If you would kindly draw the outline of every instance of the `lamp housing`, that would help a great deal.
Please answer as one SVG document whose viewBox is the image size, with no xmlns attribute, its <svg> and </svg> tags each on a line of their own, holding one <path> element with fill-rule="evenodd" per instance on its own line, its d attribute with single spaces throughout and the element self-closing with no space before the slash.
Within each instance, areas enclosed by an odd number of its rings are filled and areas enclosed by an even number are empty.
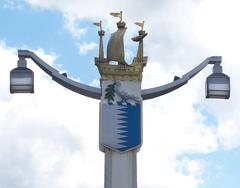
<svg viewBox="0 0 240 188">
<path fill-rule="evenodd" d="M 26 60 L 24 59 L 19 59 L 18 62 L 18 67 L 14 69 L 10 72 L 10 92 L 11 94 L 18 93 L 34 93 L 34 74 L 32 70 L 26 67 Z"/>
<path fill-rule="evenodd" d="M 222 68 L 219 63 L 218 63 L 214 65 L 213 69 L 213 73 L 207 77 L 206 82 L 206 98 L 225 99 L 229 99 L 230 95 L 230 77 L 223 73 L 222 72 Z"/>
</svg>

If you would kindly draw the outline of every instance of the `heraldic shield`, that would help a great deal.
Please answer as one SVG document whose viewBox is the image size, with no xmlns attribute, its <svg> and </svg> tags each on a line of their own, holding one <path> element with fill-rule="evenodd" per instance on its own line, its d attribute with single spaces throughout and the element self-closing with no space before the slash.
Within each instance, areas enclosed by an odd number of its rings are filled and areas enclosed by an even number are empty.
<svg viewBox="0 0 240 188">
<path fill-rule="evenodd" d="M 140 147 L 142 143 L 142 122 L 141 118 L 142 110 L 142 105 L 138 85 L 141 84 L 137 81 L 106 81 L 102 84 L 106 86 L 105 87 L 103 98 L 100 105 L 100 146 L 104 148 L 108 148 L 114 150 L 118 152 L 126 152 Z"/>
</svg>

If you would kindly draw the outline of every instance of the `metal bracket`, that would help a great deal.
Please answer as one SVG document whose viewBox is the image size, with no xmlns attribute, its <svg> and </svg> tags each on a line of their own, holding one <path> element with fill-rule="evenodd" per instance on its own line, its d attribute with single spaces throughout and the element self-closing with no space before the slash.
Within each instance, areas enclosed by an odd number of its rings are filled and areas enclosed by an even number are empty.
<svg viewBox="0 0 240 188">
<path fill-rule="evenodd" d="M 64 87 L 82 95 L 95 99 L 101 99 L 101 89 L 99 88 L 94 87 L 79 83 L 68 78 L 64 75 L 59 73 L 59 71 L 55 69 L 46 63 L 34 53 L 30 51 L 26 50 L 18 50 L 18 55 L 20 59 L 23 58 L 29 58 L 33 60 L 40 68 L 50 76 L 52 77 L 52 79 Z M 222 60 L 222 56 L 213 56 L 206 59 L 200 64 L 185 74 L 180 78 L 174 80 L 174 81 L 164 85 L 158 87 L 147 89 L 143 89 L 142 92 L 142 99 L 145 100 L 150 99 L 166 94 L 175 90 L 184 85 L 192 78 L 197 74 L 209 64 L 220 64 Z"/>
<path fill-rule="evenodd" d="M 52 77 L 52 79 L 64 87 L 82 95 L 95 99 L 100 99 L 101 97 L 101 92 L 100 88 L 97 88 L 93 87 L 80 83 L 77 82 L 68 78 L 65 76 L 59 73 L 59 71 L 55 69 L 46 63 L 41 59 L 34 53 L 30 51 L 26 50 L 19 50 L 18 53 L 19 58 L 25 57 L 23 58 L 29 58 L 33 60 L 40 68 L 50 76 Z"/>
<path fill-rule="evenodd" d="M 168 93 L 173 91 L 184 85 L 192 78 L 202 70 L 209 64 L 212 64 L 221 63 L 222 59 L 222 57 L 220 56 L 214 56 L 206 58 L 201 64 L 191 70 L 185 74 L 180 78 L 176 79 L 174 79 L 174 81 L 165 85 L 149 89 L 142 90 L 142 96 L 143 100 L 151 99 Z"/>
</svg>

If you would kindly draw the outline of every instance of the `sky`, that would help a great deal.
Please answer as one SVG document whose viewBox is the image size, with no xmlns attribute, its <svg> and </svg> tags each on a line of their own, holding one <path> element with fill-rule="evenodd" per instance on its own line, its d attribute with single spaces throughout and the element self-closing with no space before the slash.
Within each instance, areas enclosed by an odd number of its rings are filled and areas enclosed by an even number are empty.
<svg viewBox="0 0 240 188">
<path fill-rule="evenodd" d="M 187 84 L 174 92 L 154 99 L 143 102 L 143 145 L 138 154 L 138 188 L 174 188 L 178 187 L 191 188 L 238 188 L 240 184 L 240 124 L 239 99 L 240 91 L 238 84 L 240 68 L 238 54 L 240 39 L 240 26 L 239 22 L 240 14 L 240 2 L 236 0 L 127 0 L 20 0 L 0 0 L 0 7 L 0 166 L 0 188 L 99 188 L 104 186 L 104 153 L 100 152 L 98 146 L 99 101 L 82 96 L 66 89 L 56 83 L 29 59 L 27 66 L 35 72 L 35 94 L 17 94 L 13 95 L 9 93 L 9 72 L 17 66 L 17 49 L 25 49 L 33 51 L 46 62 L 61 72 L 67 72 L 69 77 L 82 83 L 98 87 L 100 76 L 93 60 L 98 54 L 98 40 L 97 28 L 91 23 L 102 20 L 105 32 L 104 41 L 105 50 L 111 32 L 115 32 L 117 19 L 109 15 L 110 12 L 123 11 L 123 19 L 128 27 L 125 37 L 126 60 L 129 64 L 136 53 L 137 47 L 130 39 L 137 35 L 138 29 L 134 22 L 145 20 L 145 29 L 148 34 L 144 41 L 144 54 L 149 57 L 148 63 L 144 70 L 142 84 L 143 89 L 159 86 L 172 81 L 175 75 L 180 76 L 199 64 L 209 56 L 219 55 L 223 57 L 223 72 L 231 77 L 231 97 L 227 100 L 205 99 L 205 79 L 212 71 L 212 67 L 208 66 Z"/>
</svg>

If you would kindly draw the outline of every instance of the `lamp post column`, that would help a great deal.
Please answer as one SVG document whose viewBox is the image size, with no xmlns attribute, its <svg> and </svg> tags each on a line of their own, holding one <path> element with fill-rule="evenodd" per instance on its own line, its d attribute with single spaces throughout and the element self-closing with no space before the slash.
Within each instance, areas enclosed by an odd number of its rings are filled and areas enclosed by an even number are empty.
<svg viewBox="0 0 240 188">
<path fill-rule="evenodd" d="M 114 75 L 119 79 L 115 80 L 101 80 L 102 96 L 100 104 L 100 134 L 99 138 L 100 146 L 100 150 L 105 153 L 105 188 L 137 188 L 137 168 L 136 164 L 137 152 L 140 148 L 142 143 L 142 111 L 141 88 L 141 80 L 119 80 L 122 75 Z M 105 66 L 112 66 L 114 69 L 118 67 L 117 65 L 113 65 L 105 64 Z M 130 79 L 131 75 L 128 79 Z"/>
<path fill-rule="evenodd" d="M 104 188 L 137 188 L 137 150 L 135 150 L 124 153 L 121 154 L 112 150 L 106 148 L 105 153 L 105 173 Z"/>
<path fill-rule="evenodd" d="M 124 47 L 124 42 L 123 38 L 126 31 L 125 23 L 121 19 L 117 24 L 117 32 L 112 33 L 107 48 L 107 59 L 103 58 L 102 47 L 102 36 L 99 32 L 100 41 L 99 54 L 98 58 L 95 58 L 95 62 L 101 76 L 101 91 L 99 135 L 99 142 L 100 150 L 105 153 L 105 188 L 137 188 L 137 152 L 140 148 L 142 144 L 142 97 L 141 84 L 143 68 L 144 68 L 147 62 L 147 57 L 143 57 L 143 39 L 145 35 L 140 34 L 134 41 L 139 42 L 139 49 L 137 55 L 133 60 L 132 64 L 127 64 L 125 60 Z M 116 16 L 121 15 L 120 13 L 111 13 L 111 15 Z M 112 63 L 112 61 L 118 62 L 116 64 Z"/>
</svg>

